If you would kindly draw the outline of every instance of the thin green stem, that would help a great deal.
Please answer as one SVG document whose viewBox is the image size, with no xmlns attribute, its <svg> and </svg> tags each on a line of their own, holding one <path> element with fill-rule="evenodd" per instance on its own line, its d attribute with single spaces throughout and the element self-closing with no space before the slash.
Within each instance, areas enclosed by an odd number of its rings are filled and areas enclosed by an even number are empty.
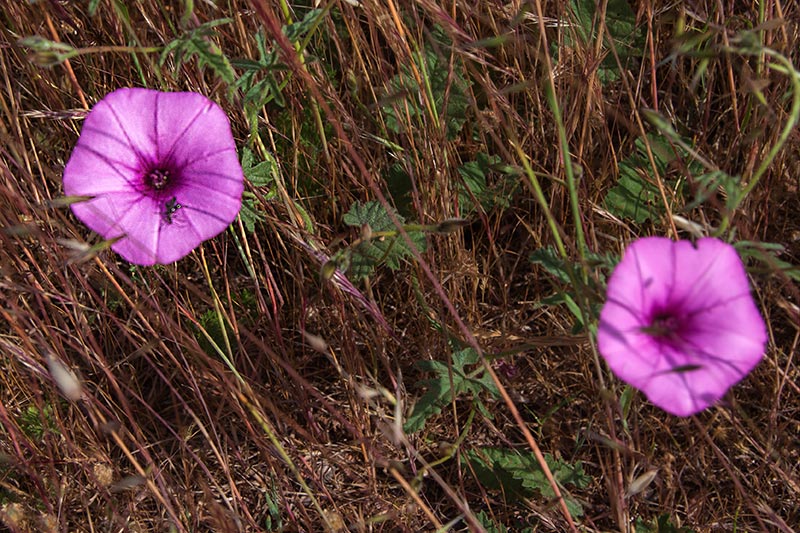
<svg viewBox="0 0 800 533">
<path fill-rule="evenodd" d="M 158 53 L 162 51 L 162 47 L 121 46 L 118 46 L 111 45 L 107 46 L 100 46 L 75 49 L 75 55 L 83 55 L 97 53 L 115 52 L 130 53 Z"/>
<path fill-rule="evenodd" d="M 767 64 L 766 67 L 788 76 L 792 85 L 792 105 L 789 112 L 789 117 L 776 142 L 747 182 L 747 184 L 736 197 L 730 210 L 724 216 L 719 228 L 715 233 L 718 236 L 723 235 L 730 226 L 731 216 L 755 187 L 773 162 L 777 155 L 787 142 L 789 137 L 800 119 L 800 74 L 794 67 L 790 60 L 776 51 L 767 48 L 763 48 L 755 52 L 749 52 L 753 55 L 763 54 L 774 59 L 778 64 Z M 745 50 L 737 50 L 733 51 L 749 53 Z"/>
<path fill-rule="evenodd" d="M 568 140 L 559 104 L 555 94 L 555 88 L 551 77 L 545 88 L 546 96 L 555 120 L 566 178 L 576 235 L 578 243 L 578 251 L 582 266 L 583 281 L 587 282 L 588 274 L 586 267 L 586 245 L 574 169 L 570 153 Z"/>
</svg>

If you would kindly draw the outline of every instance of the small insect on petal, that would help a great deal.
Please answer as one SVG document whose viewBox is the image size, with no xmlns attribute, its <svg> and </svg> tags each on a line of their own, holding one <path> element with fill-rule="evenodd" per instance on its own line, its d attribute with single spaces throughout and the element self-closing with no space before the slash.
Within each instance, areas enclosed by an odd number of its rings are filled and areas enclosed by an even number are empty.
<svg viewBox="0 0 800 533">
<path fill-rule="evenodd" d="M 183 207 L 182 205 L 177 202 L 177 198 L 173 196 L 172 198 L 165 203 L 164 217 L 168 224 L 173 224 L 173 217 L 177 211 Z"/>
</svg>

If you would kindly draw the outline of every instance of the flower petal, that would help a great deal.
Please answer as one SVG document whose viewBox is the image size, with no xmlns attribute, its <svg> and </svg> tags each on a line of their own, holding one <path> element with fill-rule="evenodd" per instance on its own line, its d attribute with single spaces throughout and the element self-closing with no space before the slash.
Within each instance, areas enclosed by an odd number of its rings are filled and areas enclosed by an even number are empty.
<svg viewBox="0 0 800 533">
<path fill-rule="evenodd" d="M 637 387 L 641 389 L 652 403 L 671 414 L 678 416 L 689 416 L 709 407 L 721 399 L 729 388 L 725 379 L 721 379 L 717 367 L 695 366 L 685 367 L 677 365 L 674 369 L 653 375 L 651 379 Z M 680 359 L 681 354 L 672 353 L 664 355 L 664 359 Z"/>
<path fill-rule="evenodd" d="M 236 152 L 232 150 L 227 150 L 223 152 L 218 152 L 209 157 L 198 159 L 184 168 L 182 172 L 181 180 L 187 189 L 194 189 L 203 193 L 207 207 L 214 209 L 215 200 L 218 195 L 230 197 L 240 203 L 244 187 L 243 174 Z"/>
<path fill-rule="evenodd" d="M 101 131 L 117 140 L 120 144 L 125 145 L 136 154 L 142 162 L 152 161 L 156 154 L 159 142 L 154 121 L 156 109 L 158 91 L 135 88 L 122 88 L 108 94 L 93 107 L 86 120 L 84 126 L 88 125 L 96 131 Z"/>
<path fill-rule="evenodd" d="M 120 150 L 116 151 L 104 150 L 102 144 L 95 142 L 98 139 L 83 141 L 83 135 L 74 149 L 73 153 L 64 170 L 63 177 L 63 184 L 65 195 L 96 196 L 111 192 L 127 191 L 134 191 L 136 184 L 135 177 L 138 173 L 138 163 L 127 160 Z M 90 130 L 89 136 L 93 137 Z"/>
<path fill-rule="evenodd" d="M 189 92 L 178 92 L 174 93 L 156 93 L 157 111 L 155 117 L 158 136 L 159 159 L 171 161 L 175 166 L 183 168 L 195 161 L 213 159 L 218 153 L 231 151 L 235 156 L 236 151 L 229 121 L 226 114 L 217 104 L 200 94 Z"/>
<path fill-rule="evenodd" d="M 674 282 L 675 270 L 672 241 L 662 237 L 648 237 L 637 240 L 628 247 L 621 262 L 617 266 L 608 283 L 608 292 L 609 298 L 635 313 L 642 321 L 642 325 L 649 317 L 650 311 L 657 306 L 664 305 L 669 299 Z"/>
<path fill-rule="evenodd" d="M 721 304 L 734 295 L 749 294 L 750 290 L 749 283 L 742 262 L 735 249 L 730 245 L 716 238 L 703 238 L 694 243 L 683 241 L 674 243 L 674 257 L 676 274 L 670 298 L 673 303 L 688 311 L 709 308 Z"/>
</svg>

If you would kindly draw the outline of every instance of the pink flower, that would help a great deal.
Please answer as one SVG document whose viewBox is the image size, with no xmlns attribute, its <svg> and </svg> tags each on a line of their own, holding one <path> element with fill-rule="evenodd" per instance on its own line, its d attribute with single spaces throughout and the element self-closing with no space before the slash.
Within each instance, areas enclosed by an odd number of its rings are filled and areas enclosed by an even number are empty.
<svg viewBox="0 0 800 533">
<path fill-rule="evenodd" d="M 183 258 L 202 242 L 219 234 L 235 219 L 241 206 L 243 176 L 228 118 L 219 106 L 200 94 L 188 92 L 171 93 L 137 88 L 124 88 L 112 92 L 96 104 L 85 120 L 80 137 L 64 170 L 63 181 L 65 195 L 86 196 L 90 199 L 70 205 L 74 214 L 90 228 L 106 239 L 119 239 L 110 247 L 129 262 L 141 265 L 166 264 Z"/>
<path fill-rule="evenodd" d="M 718 401 L 728 389 L 748 374 L 762 358 L 767 340 L 766 326 L 751 295 L 748 279 L 741 260 L 733 247 L 716 238 L 702 238 L 695 244 L 688 241 L 675 242 L 661 236 L 638 239 L 629 246 L 608 282 L 607 300 L 601 312 L 598 333 L 598 348 L 612 370 L 619 378 L 642 391 L 653 404 L 674 415 L 687 416 L 697 413 Z"/>
</svg>

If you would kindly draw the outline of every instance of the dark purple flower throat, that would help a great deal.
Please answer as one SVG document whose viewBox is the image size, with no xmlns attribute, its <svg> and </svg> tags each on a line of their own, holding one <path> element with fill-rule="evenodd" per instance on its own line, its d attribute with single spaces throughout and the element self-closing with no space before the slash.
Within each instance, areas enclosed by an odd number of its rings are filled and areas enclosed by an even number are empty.
<svg viewBox="0 0 800 533">
<path fill-rule="evenodd" d="M 163 167 L 157 167 L 147 172 L 145 178 L 145 184 L 147 188 L 159 192 L 167 188 L 174 179 L 174 172 L 171 168 Z"/>
</svg>

